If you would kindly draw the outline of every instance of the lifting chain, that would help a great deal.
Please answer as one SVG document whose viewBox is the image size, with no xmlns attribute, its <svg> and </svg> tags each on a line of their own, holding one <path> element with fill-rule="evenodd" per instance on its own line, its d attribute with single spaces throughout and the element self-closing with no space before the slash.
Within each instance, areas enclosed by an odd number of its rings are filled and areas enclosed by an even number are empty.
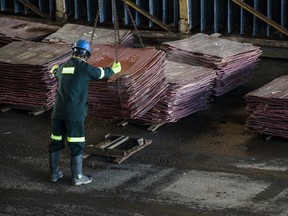
<svg viewBox="0 0 288 216">
<path fill-rule="evenodd" d="M 119 25 L 117 13 L 116 0 L 112 0 L 112 9 L 113 17 L 114 29 L 115 47 L 115 61 L 118 62 L 118 49 L 120 41 L 120 38 Z M 128 6 L 126 0 L 123 0 L 124 4 L 132 23 L 139 40 L 142 47 L 144 48 L 144 44 L 141 37 L 136 25 L 136 23 Z M 95 35 L 95 32 L 97 25 L 100 13 L 100 9 L 101 9 L 103 4 L 103 0 L 98 0 L 98 8 L 95 19 L 92 33 L 90 43 L 91 46 Z"/>
<path fill-rule="evenodd" d="M 112 11 L 113 15 L 114 31 L 115 47 L 115 61 L 118 62 L 118 48 L 120 41 L 119 25 L 118 20 L 116 4 L 116 0 L 112 0 Z"/>
<path fill-rule="evenodd" d="M 95 32 L 97 25 L 100 13 L 100 9 L 102 8 L 103 0 L 98 0 L 98 8 L 95 19 L 92 33 L 90 43 L 90 47 L 92 44 L 93 40 L 95 33 Z"/>
<path fill-rule="evenodd" d="M 125 7 L 128 13 L 134 28 L 138 38 L 142 47 L 143 48 L 144 48 L 144 44 L 141 37 L 140 38 L 140 34 L 137 28 L 136 23 L 133 17 L 128 5 L 127 4 L 126 0 L 123 0 Z"/>
</svg>

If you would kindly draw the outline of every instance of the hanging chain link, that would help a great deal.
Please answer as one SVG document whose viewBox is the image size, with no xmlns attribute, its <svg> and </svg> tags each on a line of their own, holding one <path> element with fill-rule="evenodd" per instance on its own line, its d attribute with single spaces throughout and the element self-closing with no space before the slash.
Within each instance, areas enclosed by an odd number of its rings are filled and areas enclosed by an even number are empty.
<svg viewBox="0 0 288 216">
<path fill-rule="evenodd" d="M 92 33 L 90 43 L 91 46 L 93 41 L 93 40 L 95 33 L 95 32 L 97 25 L 100 13 L 100 9 L 101 9 L 103 4 L 103 0 L 98 0 L 98 8 L 95 19 Z"/>
<path fill-rule="evenodd" d="M 136 25 L 136 23 L 133 17 L 128 5 L 127 4 L 126 0 L 123 0 L 125 7 L 127 11 L 132 22 L 134 28 L 139 40 L 142 47 L 144 48 L 144 44 L 141 37 Z"/>
<path fill-rule="evenodd" d="M 113 15 L 114 27 L 114 31 L 115 47 L 115 61 L 118 62 L 118 48 L 120 41 L 119 25 L 118 20 L 116 4 L 116 0 L 112 0 L 112 7 Z"/>
</svg>

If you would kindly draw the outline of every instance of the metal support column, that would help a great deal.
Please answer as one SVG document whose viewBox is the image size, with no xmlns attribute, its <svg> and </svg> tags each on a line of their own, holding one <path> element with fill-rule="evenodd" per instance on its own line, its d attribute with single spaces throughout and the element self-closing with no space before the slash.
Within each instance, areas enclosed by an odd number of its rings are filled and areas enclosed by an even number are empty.
<svg viewBox="0 0 288 216">
<path fill-rule="evenodd" d="M 65 0 L 57 0 L 56 3 L 56 20 L 60 21 L 64 21 L 63 22 L 67 20 L 66 7 L 66 5 Z"/>
<path fill-rule="evenodd" d="M 233 17 L 234 17 L 233 5 L 232 0 L 228 0 L 227 7 L 227 32 L 230 33 L 233 31 L 233 25 L 234 21 Z"/>
<path fill-rule="evenodd" d="M 256 36 L 258 34 L 259 28 L 259 19 L 255 16 L 253 16 L 253 36 Z M 254 0 L 254 9 L 257 11 L 259 11 L 259 4 L 260 6 L 259 0 Z"/>
<path fill-rule="evenodd" d="M 220 10 L 220 0 L 214 0 L 214 32 L 219 32 L 220 30 L 220 15 L 221 17 Z"/>
</svg>

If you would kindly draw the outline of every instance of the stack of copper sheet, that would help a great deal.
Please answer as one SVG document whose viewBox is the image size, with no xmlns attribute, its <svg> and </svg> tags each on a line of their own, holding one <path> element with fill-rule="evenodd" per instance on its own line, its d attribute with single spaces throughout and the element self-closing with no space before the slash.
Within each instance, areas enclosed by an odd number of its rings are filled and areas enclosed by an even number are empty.
<svg viewBox="0 0 288 216">
<path fill-rule="evenodd" d="M 22 41 L 20 42 L 13 42 L 1 48 L 0 49 L 0 104 L 5 104 L 16 105 L 20 108 L 25 106 L 31 108 L 31 110 L 41 108 L 49 108 L 53 105 L 57 87 L 57 83 L 50 71 L 54 64 L 58 64 L 69 58 L 71 54 L 71 47 L 64 45 L 56 45 L 38 42 Z"/>
<path fill-rule="evenodd" d="M 204 67 L 198 66 L 193 66 L 186 64 L 167 61 L 165 68 L 165 76 L 167 80 L 168 84 L 168 89 L 166 92 L 164 97 L 150 110 L 139 119 L 141 121 L 147 123 L 161 123 L 174 122 L 178 120 L 195 112 L 206 109 L 209 105 L 210 100 L 211 96 L 211 92 L 213 81 L 216 75 L 213 70 Z"/>
<path fill-rule="evenodd" d="M 48 35 L 57 31 L 60 28 L 57 26 L 55 26 L 38 23 L 23 20 L 5 17 L 1 17 L 0 20 L 0 47 L 4 46 L 13 41 L 19 41 L 23 40 L 34 41 L 40 41 Z"/>
<path fill-rule="evenodd" d="M 77 40 L 81 38 L 90 41 L 93 29 L 93 27 L 83 26 L 84 25 L 70 24 L 66 24 L 56 32 L 43 39 L 43 42 L 62 43 L 72 44 L 76 42 Z M 103 44 L 110 45 L 115 44 L 115 35 L 114 30 L 101 28 L 96 28 L 93 41 L 93 44 Z M 119 43 L 120 45 L 125 47 L 132 46 L 133 42 L 133 35 L 132 31 L 128 30 L 120 30 L 119 33 L 119 39 L 120 39 Z"/>
<path fill-rule="evenodd" d="M 119 48 L 118 52 L 120 61 L 122 66 L 122 71 L 118 74 L 114 75 L 107 81 L 90 81 L 88 101 L 89 103 L 88 113 L 98 118 L 115 119 L 134 119 L 140 117 L 154 106 L 160 99 L 164 93 L 167 87 L 163 73 L 165 64 L 165 52 L 151 48 L 141 49 L 143 48 Z M 91 64 L 98 67 L 110 67 L 115 59 L 114 47 L 102 45 L 93 45 L 93 54 L 89 62 Z"/>
<path fill-rule="evenodd" d="M 246 125 L 249 130 L 257 132 L 257 133 L 283 137 L 288 138 L 288 80 L 288 76 L 283 76 L 276 79 L 260 88 L 245 95 L 246 105 L 246 110 L 250 115 L 246 121 Z"/>
<path fill-rule="evenodd" d="M 214 83 L 213 92 L 215 96 L 221 95 L 231 90 L 247 81 L 257 63 L 262 52 L 259 48 L 250 44 L 245 44 L 224 39 L 219 38 L 213 34 L 211 36 L 200 33 L 185 39 L 177 41 L 163 43 L 160 48 L 164 50 L 168 53 L 168 59 L 193 65 L 199 65 L 214 69 L 217 75 Z"/>
</svg>

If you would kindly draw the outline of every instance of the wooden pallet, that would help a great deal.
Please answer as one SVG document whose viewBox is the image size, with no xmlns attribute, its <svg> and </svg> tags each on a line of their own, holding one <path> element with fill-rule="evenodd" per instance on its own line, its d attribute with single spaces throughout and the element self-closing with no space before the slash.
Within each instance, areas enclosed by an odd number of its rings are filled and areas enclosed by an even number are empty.
<svg viewBox="0 0 288 216">
<path fill-rule="evenodd" d="M 153 141 L 142 138 L 132 138 L 127 136 L 121 135 L 112 134 L 108 134 L 105 136 L 105 140 L 97 144 L 93 145 L 87 145 L 85 149 L 85 153 L 89 155 L 96 155 L 104 157 L 109 157 L 113 159 L 112 161 L 119 164 L 121 163 L 130 157 L 134 154 L 152 143 L 152 142 Z"/>
<path fill-rule="evenodd" d="M 28 114 L 31 115 L 39 115 L 47 111 L 52 108 L 41 107 L 33 108 L 33 107 L 17 105 L 8 105 L 4 104 L 6 105 L 1 105 L 0 108 L 1 112 L 6 112 L 13 109 L 20 110 L 24 110 L 28 111 Z"/>
<path fill-rule="evenodd" d="M 147 130 L 150 131 L 155 132 L 157 129 L 166 124 L 167 123 L 138 123 L 131 121 L 130 123 L 139 125 L 148 126 Z M 127 121 L 121 121 L 121 122 L 117 124 L 117 126 L 121 126 L 123 127 L 129 124 L 129 122 Z"/>
</svg>

